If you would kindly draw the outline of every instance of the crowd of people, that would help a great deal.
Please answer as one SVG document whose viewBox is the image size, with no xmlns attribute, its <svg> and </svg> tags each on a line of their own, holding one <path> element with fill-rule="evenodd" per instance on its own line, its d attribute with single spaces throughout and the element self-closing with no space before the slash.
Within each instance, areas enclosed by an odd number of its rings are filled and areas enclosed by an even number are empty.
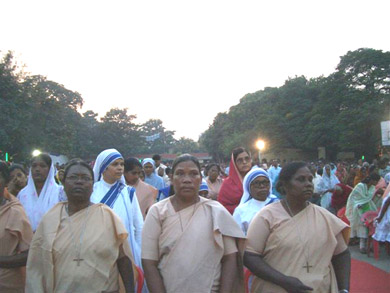
<svg viewBox="0 0 390 293">
<path fill-rule="evenodd" d="M 375 221 L 376 231 L 372 237 L 380 242 L 390 242 L 390 161 L 384 158 L 371 164 L 367 162 L 283 162 L 276 160 L 255 163 L 249 151 L 240 147 L 233 150 L 228 167 L 212 162 L 202 166 L 196 158 L 188 154 L 179 156 L 170 164 L 162 161 L 159 155 L 141 160 L 133 157 L 125 158 L 115 149 L 103 150 L 92 163 L 73 158 L 64 166 L 54 165 L 49 154 L 41 154 L 32 158 L 29 169 L 15 163 L 0 162 L 0 292 L 136 292 L 282 292 L 348 292 L 350 276 L 350 255 L 348 246 L 359 244 L 361 253 L 367 253 L 368 228 L 361 218 L 366 212 L 376 213 Z"/>
</svg>

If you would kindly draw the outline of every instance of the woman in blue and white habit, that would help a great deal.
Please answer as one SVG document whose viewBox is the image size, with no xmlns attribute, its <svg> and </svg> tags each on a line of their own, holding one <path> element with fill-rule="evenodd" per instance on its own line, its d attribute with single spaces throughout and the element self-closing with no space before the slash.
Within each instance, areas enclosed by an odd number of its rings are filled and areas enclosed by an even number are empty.
<svg viewBox="0 0 390 293">
<path fill-rule="evenodd" d="M 272 183 L 270 179 L 269 174 L 263 169 L 254 167 L 248 172 L 244 178 L 243 183 L 243 188 L 244 192 L 242 197 L 240 203 L 235 210 L 233 216 L 236 221 L 245 234 L 246 235 L 250 223 L 253 218 L 261 209 L 267 205 L 279 200 L 278 197 L 272 194 Z"/>
<path fill-rule="evenodd" d="M 135 188 L 126 185 L 123 174 L 124 170 L 124 160 L 121 154 L 115 149 L 108 149 L 101 152 L 97 158 L 93 169 L 94 173 L 94 182 L 93 192 L 90 199 L 92 203 L 103 203 L 110 207 L 119 216 L 126 228 L 129 234 L 128 239 L 134 258 L 136 265 L 141 267 L 141 245 L 143 222 L 143 218 L 135 192 Z"/>
</svg>

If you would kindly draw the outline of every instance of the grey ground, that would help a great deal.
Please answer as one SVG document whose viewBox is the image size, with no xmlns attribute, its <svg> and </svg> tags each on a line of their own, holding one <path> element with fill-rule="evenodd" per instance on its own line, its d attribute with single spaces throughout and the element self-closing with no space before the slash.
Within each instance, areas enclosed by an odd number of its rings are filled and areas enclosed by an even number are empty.
<svg viewBox="0 0 390 293">
<path fill-rule="evenodd" d="M 390 255 L 387 255 L 387 253 L 384 244 L 380 244 L 380 249 L 379 258 L 378 260 L 374 258 L 374 254 L 375 253 L 371 252 L 369 257 L 365 254 L 361 254 L 359 250 L 359 245 L 351 246 L 349 246 L 350 251 L 351 253 L 351 257 L 354 259 L 368 263 L 380 269 L 389 273 L 390 273 Z"/>
</svg>

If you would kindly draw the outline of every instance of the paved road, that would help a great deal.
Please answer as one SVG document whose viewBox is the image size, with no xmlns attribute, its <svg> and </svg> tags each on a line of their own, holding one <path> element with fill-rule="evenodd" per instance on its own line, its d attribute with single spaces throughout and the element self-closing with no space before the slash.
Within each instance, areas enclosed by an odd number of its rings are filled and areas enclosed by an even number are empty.
<svg viewBox="0 0 390 293">
<path fill-rule="evenodd" d="M 354 245 L 356 246 L 349 246 L 351 253 L 352 258 L 357 259 L 357 260 L 369 263 L 374 266 L 380 269 L 389 273 L 390 273 L 390 255 L 387 255 L 386 250 L 384 245 L 380 245 L 380 249 L 379 260 L 375 260 L 373 252 L 372 253 L 371 252 L 369 257 L 365 254 L 361 254 L 359 250 L 359 245 Z"/>
</svg>

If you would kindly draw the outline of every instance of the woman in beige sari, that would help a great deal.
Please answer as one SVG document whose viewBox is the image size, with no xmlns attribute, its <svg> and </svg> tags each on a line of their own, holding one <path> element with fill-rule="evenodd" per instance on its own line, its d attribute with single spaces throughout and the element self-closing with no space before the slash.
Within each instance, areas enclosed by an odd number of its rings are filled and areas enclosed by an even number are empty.
<svg viewBox="0 0 390 293">
<path fill-rule="evenodd" d="M 10 172 L 6 163 L 0 161 L 0 292 L 16 293 L 17 292 L 24 292 L 25 282 L 25 268 L 29 247 L 32 237 L 32 230 L 25 212 L 19 201 L 14 196 L 9 193 L 5 187 L 9 182 L 10 176 Z"/>
<path fill-rule="evenodd" d="M 247 245 L 244 257 L 244 265 L 255 275 L 251 285 L 251 292 L 273 293 L 278 292 L 348 292 L 349 288 L 350 266 L 350 255 L 347 245 L 349 234 L 349 227 L 343 222 L 325 209 L 312 204 L 308 202 L 313 193 L 313 176 L 304 162 L 293 162 L 284 167 L 280 173 L 277 188 L 280 193 L 285 195 L 285 199 L 267 206 L 256 215 L 249 226 Z"/>
<path fill-rule="evenodd" d="M 151 292 L 239 292 L 242 288 L 241 246 L 244 235 L 232 217 L 222 205 L 215 201 L 198 196 L 198 191 L 202 180 L 199 162 L 195 157 L 188 155 L 182 155 L 175 160 L 172 167 L 173 177 L 172 182 L 175 191 L 174 195 L 153 205 L 150 209 L 145 221 L 142 240 L 142 262 L 148 287 Z"/>
<path fill-rule="evenodd" d="M 152 186 L 144 182 L 140 179 L 140 175 L 142 171 L 142 164 L 135 158 L 129 158 L 124 161 L 124 176 L 127 184 L 135 188 L 138 201 L 144 220 L 149 209 L 155 202 L 158 194 L 158 190 Z"/>
<path fill-rule="evenodd" d="M 91 204 L 90 199 L 93 187 L 93 172 L 90 166 L 81 160 L 72 160 L 66 167 L 64 175 L 64 186 L 69 202 L 61 202 L 54 206 L 43 218 L 37 229 L 32 241 L 27 264 L 27 292 L 38 293 L 43 292 L 47 293 L 54 292 L 81 292 L 85 293 L 108 292 L 119 292 L 120 286 L 124 285 L 121 291 L 133 292 L 136 271 L 127 238 L 128 233 L 120 219 L 110 208 L 103 204 Z M 123 280 L 123 284 L 118 281 Z"/>
</svg>

